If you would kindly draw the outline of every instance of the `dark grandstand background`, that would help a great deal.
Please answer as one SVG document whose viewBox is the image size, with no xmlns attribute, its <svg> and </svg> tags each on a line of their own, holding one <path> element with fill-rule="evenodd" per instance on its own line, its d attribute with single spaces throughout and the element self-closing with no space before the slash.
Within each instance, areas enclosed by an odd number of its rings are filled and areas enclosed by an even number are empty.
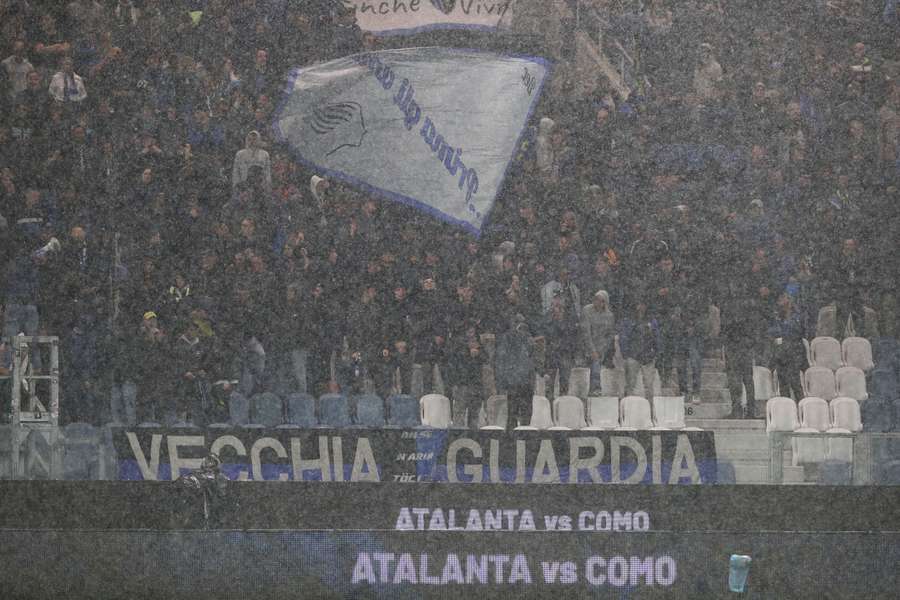
<svg viewBox="0 0 900 600">
<path fill-rule="evenodd" d="M 448 389 L 465 386 L 489 362 L 481 342 L 522 322 L 546 343 L 539 373 L 564 377 L 573 366 L 601 368 L 610 350 L 586 348 L 579 315 L 601 289 L 607 292 L 607 338 L 644 317 L 656 324 L 654 339 L 628 359 L 656 366 L 664 384 L 691 399 L 699 394 L 699 357 L 724 352 L 733 419 L 755 418 L 752 364 L 779 369 L 782 395 L 803 396 L 795 374 L 807 366 L 802 339 L 860 336 L 871 339 L 884 388 L 871 385 L 862 420 L 865 432 L 892 432 L 900 427 L 897 287 L 900 259 L 900 22 L 896 0 L 733 1 L 518 0 L 512 21 L 495 31 L 440 30 L 382 37 L 361 30 L 343 2 L 323 0 L 0 0 L 0 423 L 8 420 L 14 335 L 58 335 L 60 352 L 60 425 L 106 426 L 124 415 L 165 428 L 228 422 L 231 398 L 302 391 L 312 394 L 411 394 L 413 363 L 424 364 L 426 393 L 436 364 Z M 395 545 L 418 553 L 465 547 L 480 552 L 545 552 L 578 560 L 598 551 L 677 556 L 685 575 L 673 590 L 571 590 L 572 597 L 722 597 L 729 553 L 752 554 L 749 597 L 894 597 L 898 551 L 895 490 L 730 489 L 726 492 L 642 490 L 665 525 L 692 515 L 691 524 L 598 543 L 593 534 L 402 534 L 391 530 L 399 492 L 346 485 L 327 492 L 318 484 L 247 484 L 214 510 L 242 509 L 212 526 L 199 519 L 197 499 L 171 484 L 122 483 L 114 489 L 86 482 L 66 485 L 23 483 L 0 497 L 0 597 L 375 597 L 450 597 L 459 591 L 353 587 L 347 583 L 358 551 Z M 554 66 L 480 237 L 300 166 L 273 134 L 272 123 L 291 69 L 375 49 L 454 46 L 547 58 Z M 556 487 L 550 494 L 535 486 L 513 500 L 562 512 L 594 506 L 604 493 Z M 412 501 L 469 506 L 514 493 L 476 485 L 471 491 L 424 487 Z M 584 60 L 584 35 L 622 77 L 613 82 Z M 875 451 L 877 480 L 897 484 L 897 452 Z M 266 167 L 236 168 L 238 152 L 247 147 L 268 152 Z M 304 506 L 326 510 L 320 521 L 291 511 Z M 44 373 L 49 355 L 30 354 L 35 373 Z M 571 591 L 550 586 L 534 595 L 564 597 Z M 485 588 L 483 597 L 511 597 L 507 588 Z M 379 528 L 356 519 L 369 510 Z"/>
</svg>

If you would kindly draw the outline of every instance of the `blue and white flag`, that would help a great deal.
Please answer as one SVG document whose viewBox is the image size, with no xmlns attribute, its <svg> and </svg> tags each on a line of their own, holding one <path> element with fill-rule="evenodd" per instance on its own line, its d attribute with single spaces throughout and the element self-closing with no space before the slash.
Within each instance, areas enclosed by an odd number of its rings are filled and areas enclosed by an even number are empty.
<svg viewBox="0 0 900 600">
<path fill-rule="evenodd" d="M 478 234 L 491 210 L 525 126 L 540 95 L 550 65 L 541 58 L 504 56 L 493 53 L 443 48 L 414 48 L 363 53 L 293 71 L 274 123 L 275 134 L 293 149 L 298 159 L 323 174 L 426 211 Z"/>
</svg>

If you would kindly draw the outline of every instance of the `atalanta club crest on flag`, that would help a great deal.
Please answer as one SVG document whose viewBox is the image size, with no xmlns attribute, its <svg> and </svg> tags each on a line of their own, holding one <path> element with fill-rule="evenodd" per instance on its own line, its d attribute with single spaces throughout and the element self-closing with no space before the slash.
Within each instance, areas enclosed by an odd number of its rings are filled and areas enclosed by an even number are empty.
<svg viewBox="0 0 900 600">
<path fill-rule="evenodd" d="M 368 191 L 420 209 L 450 223 L 457 224 L 478 235 L 491 210 L 550 68 L 542 58 L 505 56 L 494 53 L 443 48 L 416 48 L 363 53 L 293 71 L 273 125 L 277 137 L 291 146 L 297 159 L 322 174 L 352 184 Z"/>
</svg>

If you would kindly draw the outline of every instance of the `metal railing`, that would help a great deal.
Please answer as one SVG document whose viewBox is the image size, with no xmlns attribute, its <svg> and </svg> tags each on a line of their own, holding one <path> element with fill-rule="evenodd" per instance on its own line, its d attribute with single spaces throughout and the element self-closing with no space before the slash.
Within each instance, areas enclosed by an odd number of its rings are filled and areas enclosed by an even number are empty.
<svg viewBox="0 0 900 600">
<path fill-rule="evenodd" d="M 850 464 L 851 474 L 851 481 L 853 485 L 870 485 L 874 482 L 873 469 L 872 436 L 875 434 L 848 432 L 809 432 L 787 431 L 768 432 L 768 482 L 775 485 L 784 483 L 785 440 L 798 439 L 813 439 L 825 442 L 831 439 L 850 439 L 852 460 Z M 900 436 L 891 436 L 899 440 Z"/>
</svg>

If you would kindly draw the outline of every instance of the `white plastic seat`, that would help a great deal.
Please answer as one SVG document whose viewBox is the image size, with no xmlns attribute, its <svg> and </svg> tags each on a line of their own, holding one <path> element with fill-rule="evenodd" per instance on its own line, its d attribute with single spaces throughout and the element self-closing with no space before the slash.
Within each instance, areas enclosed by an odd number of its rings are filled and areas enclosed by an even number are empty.
<svg viewBox="0 0 900 600">
<path fill-rule="evenodd" d="M 657 427 L 664 427 L 668 429 L 682 429 L 686 426 L 684 419 L 684 396 L 654 396 L 652 403 L 654 422 Z"/>
<path fill-rule="evenodd" d="M 622 430 L 663 430 L 667 428 L 654 426 L 651 414 L 651 407 L 649 401 L 643 397 L 635 396 L 626 396 L 620 401 L 621 413 L 621 426 L 617 429 Z"/>
<path fill-rule="evenodd" d="M 862 370 L 856 367 L 849 366 L 838 369 L 836 376 L 837 391 L 836 396 L 853 398 L 860 402 L 865 401 L 868 397 L 866 385 L 865 375 Z"/>
<path fill-rule="evenodd" d="M 601 370 L 601 385 L 600 396 L 612 396 L 621 397 L 624 393 L 625 385 L 623 369 L 611 369 L 604 366 Z M 645 390 L 645 394 L 651 393 Z"/>
<path fill-rule="evenodd" d="M 767 401 L 776 395 L 773 380 L 773 374 L 768 368 L 760 366 L 753 366 L 753 378 L 755 394 L 755 400 L 760 401 Z"/>
<path fill-rule="evenodd" d="M 828 437 L 825 455 L 825 460 L 837 461 L 847 463 L 852 463 L 853 459 L 853 442 L 852 438 L 846 437 Z M 840 433 L 847 434 L 852 433 L 848 430 L 843 428 L 831 428 L 826 433 Z"/>
<path fill-rule="evenodd" d="M 804 376 L 806 395 L 813 397 L 818 397 L 828 401 L 837 396 L 835 382 L 835 376 L 830 368 L 819 366 L 814 366 L 807 369 Z"/>
<path fill-rule="evenodd" d="M 854 432 L 862 431 L 863 427 L 859 402 L 853 398 L 845 397 L 837 397 L 831 401 L 830 406 L 832 417 L 832 426 Z"/>
<path fill-rule="evenodd" d="M 428 427 L 443 429 L 448 428 L 451 424 L 451 404 L 449 399 L 445 396 L 437 394 L 430 394 L 423 396 L 420 400 L 420 412 L 422 424 Z"/>
<path fill-rule="evenodd" d="M 796 403 L 792 399 L 784 397 L 776 397 L 767 401 L 766 406 L 766 432 L 788 432 L 796 430 L 799 426 Z"/>
<path fill-rule="evenodd" d="M 798 405 L 800 421 L 800 426 L 795 432 L 802 433 L 824 433 L 830 426 L 830 410 L 827 402 L 821 398 L 815 397 L 806 397 Z M 801 464 L 820 463 L 825 461 L 826 441 L 824 437 L 805 437 L 792 439 L 792 463 L 796 466 Z"/>
<path fill-rule="evenodd" d="M 842 358 L 844 365 L 856 367 L 864 371 L 868 371 L 874 368 L 874 364 L 872 348 L 870 343 L 867 339 L 860 337 L 848 337 L 843 340 L 842 345 Z"/>
<path fill-rule="evenodd" d="M 588 412 L 589 430 L 603 430 L 614 429 L 619 426 L 619 398 L 612 396 L 588 397 Z"/>
<path fill-rule="evenodd" d="M 555 416 L 554 420 L 555 424 L 553 427 L 547 428 L 553 430 L 562 430 L 581 429 L 586 427 L 584 412 L 584 405 L 581 399 L 573 396 L 560 396 L 554 400 L 553 407 Z"/>
<path fill-rule="evenodd" d="M 504 430 L 506 427 L 508 415 L 507 395 L 493 395 L 488 398 L 485 404 L 485 408 L 486 424 L 480 428 L 484 430 Z"/>
<path fill-rule="evenodd" d="M 818 431 L 823 432 L 830 428 L 832 424 L 829 405 L 824 399 L 817 397 L 806 397 L 798 404 L 800 424 L 801 428 L 812 428 Z"/>
<path fill-rule="evenodd" d="M 570 370 L 567 395 L 585 399 L 588 397 L 590 390 L 590 368 L 577 367 Z"/>
<path fill-rule="evenodd" d="M 828 433 L 854 433 L 862 430 L 862 425 L 860 405 L 854 398 L 839 397 L 832 400 L 830 405 L 832 417 L 832 428 L 828 429 Z M 853 459 L 853 440 L 849 438 L 828 437 L 826 459 L 852 463 Z"/>
<path fill-rule="evenodd" d="M 535 395 L 533 399 L 532 415 L 531 419 L 530 428 L 539 430 L 553 427 L 552 410 L 549 400 L 545 396 Z"/>
<path fill-rule="evenodd" d="M 825 459 L 825 441 L 824 437 L 814 437 L 792 438 L 792 465 L 797 466 L 802 464 L 817 463 L 822 463 Z M 794 432 L 799 433 L 805 433 L 810 434 L 823 433 L 816 429 L 809 427 L 801 427 Z"/>
<path fill-rule="evenodd" d="M 810 345 L 811 366 L 821 367 L 825 367 L 833 371 L 843 366 L 841 344 L 834 337 L 815 337 Z"/>
</svg>

